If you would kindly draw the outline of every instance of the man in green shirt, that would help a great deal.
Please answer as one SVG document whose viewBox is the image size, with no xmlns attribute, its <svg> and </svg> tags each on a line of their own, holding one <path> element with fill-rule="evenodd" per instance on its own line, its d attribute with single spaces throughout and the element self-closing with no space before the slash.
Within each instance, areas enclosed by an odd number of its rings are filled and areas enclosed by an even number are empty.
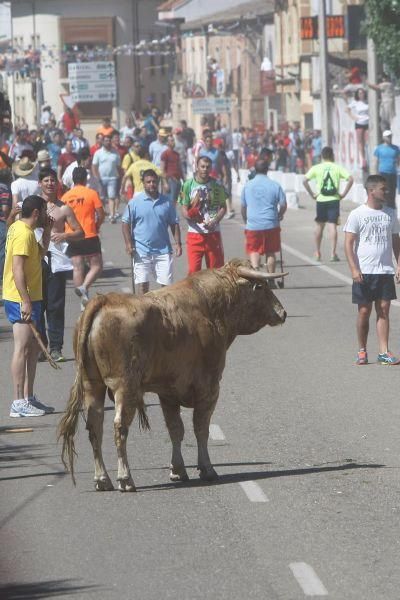
<svg viewBox="0 0 400 600">
<path fill-rule="evenodd" d="M 189 274 L 201 270 L 203 257 L 207 268 L 218 268 L 224 265 L 224 257 L 222 241 L 220 230 L 220 223 L 226 212 L 226 205 L 227 193 L 224 187 L 209 175 L 212 165 L 210 157 L 200 156 L 197 160 L 197 169 L 194 177 L 184 181 L 179 201 L 182 207 L 182 212 L 188 223 L 188 231 L 186 239 Z"/>
<path fill-rule="evenodd" d="M 322 160 L 320 164 L 315 165 L 307 172 L 303 181 L 303 185 L 312 198 L 316 200 L 316 222 L 315 239 L 316 247 L 315 258 L 318 262 L 321 261 L 321 245 L 324 228 L 326 223 L 328 223 L 329 232 L 331 243 L 331 261 L 336 262 L 340 260 L 336 253 L 337 241 L 337 228 L 340 212 L 340 200 L 344 198 L 348 193 L 353 184 L 354 180 L 347 170 L 334 162 L 334 155 L 331 147 L 323 147 L 321 155 Z M 347 181 L 344 191 L 340 194 L 340 184 L 341 180 Z M 308 182 L 314 180 L 316 185 L 317 190 L 315 193 Z"/>
</svg>

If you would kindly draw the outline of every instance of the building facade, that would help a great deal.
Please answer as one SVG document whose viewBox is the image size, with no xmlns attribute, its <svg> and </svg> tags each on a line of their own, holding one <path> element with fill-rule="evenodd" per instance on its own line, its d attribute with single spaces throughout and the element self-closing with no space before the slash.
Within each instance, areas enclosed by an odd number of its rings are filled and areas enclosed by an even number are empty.
<svg viewBox="0 0 400 600">
<path fill-rule="evenodd" d="M 275 30 L 275 63 L 277 94 L 272 101 L 278 112 L 280 122 L 299 122 L 303 129 L 321 129 L 319 44 L 318 31 L 315 40 L 315 24 L 318 18 L 319 0 L 277 0 L 274 20 Z M 351 65 L 358 64 L 362 73 L 366 74 L 367 63 L 366 58 L 366 38 L 362 31 L 361 25 L 364 18 L 364 0 L 326 0 L 327 17 L 342 17 L 337 21 L 332 21 L 337 27 L 337 31 L 331 31 L 333 35 L 342 36 L 328 39 L 330 89 L 341 88 L 346 84 L 346 73 Z"/>
<path fill-rule="evenodd" d="M 177 31 L 176 57 L 175 74 L 171 83 L 172 109 L 173 120 L 186 119 L 198 132 L 206 119 L 211 124 L 216 120 L 233 128 L 257 126 L 264 127 L 265 119 L 265 100 L 261 92 L 260 79 L 261 66 L 265 53 L 265 29 L 273 29 L 273 3 L 261 0 L 230 2 L 230 9 L 223 12 L 215 12 L 215 8 L 220 8 L 220 3 L 210 6 L 195 0 L 188 2 L 166 2 L 159 7 L 159 18 L 163 19 L 175 24 Z M 210 114 L 201 112 L 196 106 L 202 97 L 212 103 L 215 98 L 222 102 L 226 102 L 227 110 Z"/>
<path fill-rule="evenodd" d="M 12 46 L 25 52 L 28 47 L 37 57 L 37 68 L 27 74 L 18 70 L 8 77 L 9 96 L 16 119 L 31 126 L 35 124 L 42 103 L 49 104 L 56 116 L 63 111 L 63 97 L 70 95 L 68 75 L 68 63 L 85 61 L 110 60 L 115 63 L 117 94 L 116 101 L 78 103 L 78 107 L 83 125 L 97 122 L 103 116 L 111 116 L 115 125 L 123 124 L 126 116 L 132 110 L 141 110 L 149 98 L 165 112 L 170 107 L 167 59 L 159 52 L 135 52 L 128 49 L 162 37 L 164 30 L 156 26 L 158 1 L 149 0 L 115 0 L 111 4 L 100 0 L 70 0 L 66 3 L 59 0 L 14 0 L 11 4 Z"/>
</svg>

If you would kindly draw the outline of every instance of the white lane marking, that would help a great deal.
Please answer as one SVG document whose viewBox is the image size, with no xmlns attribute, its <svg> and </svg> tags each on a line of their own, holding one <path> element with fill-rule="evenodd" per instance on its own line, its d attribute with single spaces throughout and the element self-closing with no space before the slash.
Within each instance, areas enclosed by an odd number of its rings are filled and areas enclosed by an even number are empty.
<svg viewBox="0 0 400 600">
<path fill-rule="evenodd" d="M 349 285 L 352 285 L 352 279 L 349 277 L 325 265 L 321 264 L 305 255 L 305 254 L 286 244 L 282 243 L 282 247 L 284 250 L 307 263 L 317 267 L 321 270 L 342 281 Z M 390 304 L 395 306 L 400 307 L 400 301 L 396 300 L 392 300 Z"/>
<path fill-rule="evenodd" d="M 290 563 L 289 567 L 298 583 L 306 596 L 327 596 L 328 592 L 322 582 L 317 575 L 312 567 L 306 563 L 302 562 Z"/>
<path fill-rule="evenodd" d="M 105 267 L 110 267 L 114 266 L 114 262 L 112 261 L 106 261 L 104 264 Z"/>
<path fill-rule="evenodd" d="M 124 293 L 131 293 L 131 289 L 127 287 L 122 287 L 121 290 Z"/>
<path fill-rule="evenodd" d="M 223 441 L 226 439 L 222 430 L 218 425 L 214 424 L 210 424 L 209 429 L 209 433 L 212 440 L 219 441 Z"/>
<path fill-rule="evenodd" d="M 309 258 L 308 256 L 301 252 L 287 245 L 282 243 L 282 248 L 291 254 L 302 260 L 307 263 L 315 266 L 327 273 L 348 284 L 348 285 L 352 285 L 352 279 L 349 277 L 333 269 L 314 260 Z"/>
<path fill-rule="evenodd" d="M 253 502 L 268 502 L 268 498 L 264 493 L 261 488 L 256 482 L 252 481 L 247 481 L 245 482 L 240 482 L 240 485 L 250 501 Z"/>
</svg>

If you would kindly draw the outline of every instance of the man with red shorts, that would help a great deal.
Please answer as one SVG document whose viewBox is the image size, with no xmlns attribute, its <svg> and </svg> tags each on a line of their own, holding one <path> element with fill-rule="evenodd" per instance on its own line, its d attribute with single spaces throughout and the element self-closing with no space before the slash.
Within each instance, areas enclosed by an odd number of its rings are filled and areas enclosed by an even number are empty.
<svg viewBox="0 0 400 600">
<path fill-rule="evenodd" d="M 275 272 L 275 253 L 280 251 L 280 224 L 287 207 L 285 194 L 281 186 L 267 176 L 268 168 L 268 162 L 264 159 L 258 159 L 255 164 L 255 177 L 244 185 L 241 197 L 241 210 L 243 219 L 246 225 L 245 233 L 246 239 L 246 252 L 254 269 L 259 269 L 262 254 L 266 256 L 268 273 Z"/>
<path fill-rule="evenodd" d="M 212 165 L 210 158 L 206 157 L 198 157 L 195 177 L 186 180 L 183 186 L 179 201 L 182 206 L 182 212 L 188 223 L 188 231 L 186 241 L 188 258 L 189 274 L 201 270 L 204 256 L 207 268 L 218 268 L 224 265 L 224 255 L 219 223 L 226 213 L 226 202 L 227 194 L 223 186 L 210 177 L 210 172 Z"/>
</svg>

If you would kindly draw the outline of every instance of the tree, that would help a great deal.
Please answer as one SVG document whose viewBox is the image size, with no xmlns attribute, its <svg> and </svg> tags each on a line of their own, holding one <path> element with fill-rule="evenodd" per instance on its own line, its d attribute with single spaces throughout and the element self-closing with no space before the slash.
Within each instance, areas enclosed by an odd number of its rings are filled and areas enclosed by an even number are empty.
<svg viewBox="0 0 400 600">
<path fill-rule="evenodd" d="M 367 19 L 366 17 L 365 29 L 368 36 L 374 41 L 377 54 L 389 75 L 400 78 L 400 0 L 365 0 Z"/>
</svg>

